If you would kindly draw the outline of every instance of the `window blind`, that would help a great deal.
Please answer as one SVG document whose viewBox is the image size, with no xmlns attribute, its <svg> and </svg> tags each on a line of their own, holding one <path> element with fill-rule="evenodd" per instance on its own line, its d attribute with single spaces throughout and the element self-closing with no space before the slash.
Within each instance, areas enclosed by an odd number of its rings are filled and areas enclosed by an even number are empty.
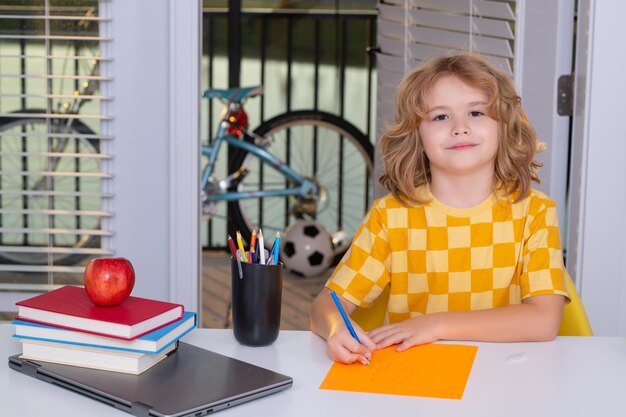
<svg viewBox="0 0 626 417">
<path fill-rule="evenodd" d="M 387 0 L 379 5 L 377 42 L 381 51 L 378 55 L 378 84 L 377 125 L 380 129 L 396 119 L 393 113 L 395 90 L 402 78 L 423 60 L 438 55 L 464 51 L 472 51 L 484 55 L 506 72 L 513 76 L 515 69 L 515 51 L 516 1 L 465 0 Z"/>
<path fill-rule="evenodd" d="M 108 209 L 112 196 L 109 183 L 113 176 L 110 170 L 112 156 L 107 151 L 113 138 L 111 131 L 110 96 L 101 92 L 110 90 L 110 60 L 107 45 L 110 41 L 110 20 L 107 16 L 111 2 L 94 0 L 69 1 L 51 0 L 12 0 L 0 4 L 0 290 L 13 292 L 20 288 L 30 291 L 44 291 L 57 284 L 77 283 L 89 258 L 111 255 L 110 251 L 103 249 L 102 239 L 114 233 L 104 227 L 114 214 Z"/>
</svg>

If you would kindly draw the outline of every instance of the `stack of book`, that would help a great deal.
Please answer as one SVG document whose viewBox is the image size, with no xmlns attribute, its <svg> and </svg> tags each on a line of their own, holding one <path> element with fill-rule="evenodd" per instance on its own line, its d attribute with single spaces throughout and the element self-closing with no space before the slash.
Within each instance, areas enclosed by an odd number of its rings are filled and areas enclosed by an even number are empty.
<svg viewBox="0 0 626 417">
<path fill-rule="evenodd" d="M 196 327 L 196 312 L 185 312 L 183 305 L 131 296 L 120 305 L 112 307 L 101 307 L 93 304 L 82 287 L 65 286 L 53 291 L 18 302 L 18 316 L 13 323 L 16 330 L 13 337 L 19 338 L 22 345 L 21 358 L 139 375 L 165 358 L 176 350 L 178 340 Z"/>
</svg>

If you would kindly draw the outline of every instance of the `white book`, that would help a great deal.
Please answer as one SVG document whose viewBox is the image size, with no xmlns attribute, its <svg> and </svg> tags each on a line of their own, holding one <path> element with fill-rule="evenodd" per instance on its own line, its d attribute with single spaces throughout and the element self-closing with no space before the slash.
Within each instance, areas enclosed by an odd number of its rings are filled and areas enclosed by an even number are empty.
<svg viewBox="0 0 626 417">
<path fill-rule="evenodd" d="M 176 349 L 177 344 L 172 344 L 160 353 L 150 354 L 128 351 L 107 349 L 40 341 L 22 339 L 22 354 L 20 358 L 95 369 L 138 375 L 167 357 L 169 353 Z"/>
</svg>

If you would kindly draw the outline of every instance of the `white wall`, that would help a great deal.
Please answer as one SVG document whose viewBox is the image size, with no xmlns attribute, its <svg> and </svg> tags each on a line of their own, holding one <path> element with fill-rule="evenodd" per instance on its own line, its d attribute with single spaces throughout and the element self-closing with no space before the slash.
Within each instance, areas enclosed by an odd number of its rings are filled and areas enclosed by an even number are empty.
<svg viewBox="0 0 626 417">
<path fill-rule="evenodd" d="M 622 20 L 626 12 L 626 3 L 619 0 L 580 0 L 579 17 L 583 24 L 578 31 L 580 37 L 577 54 L 576 108 L 574 117 L 572 170 L 570 236 L 568 268 L 574 274 L 595 335 L 626 335 L 626 282 L 624 278 L 626 265 L 626 131 L 624 124 L 626 113 L 623 103 L 626 96 L 626 82 L 624 75 L 626 60 L 622 44 L 626 36 L 626 26 Z"/>
<path fill-rule="evenodd" d="M 112 133 L 116 136 L 109 151 L 114 155 L 112 170 L 115 176 L 111 189 L 115 193 L 113 227 L 116 235 L 105 243 L 118 255 L 129 258 L 135 267 L 136 285 L 133 295 L 182 302 L 189 310 L 198 311 L 199 250 L 198 237 L 198 158 L 199 141 L 198 137 L 199 61 L 199 0 L 127 0 L 123 2 L 112 2 L 112 63 L 114 92 Z"/>
</svg>

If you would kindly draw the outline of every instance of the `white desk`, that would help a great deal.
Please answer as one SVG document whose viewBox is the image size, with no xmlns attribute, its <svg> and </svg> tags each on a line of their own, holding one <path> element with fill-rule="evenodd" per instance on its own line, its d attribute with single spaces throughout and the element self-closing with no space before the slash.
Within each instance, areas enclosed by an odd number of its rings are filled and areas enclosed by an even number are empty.
<svg viewBox="0 0 626 417">
<path fill-rule="evenodd" d="M 219 412 L 217 416 L 282 416 L 289 417 L 312 416 L 331 417 L 368 416 L 383 417 L 407 415 L 416 416 L 482 416 L 512 417 L 563 416 L 626 416 L 626 338 L 560 338 L 550 343 L 476 343 L 479 348 L 463 399 L 453 400 L 329 391 L 317 389 L 332 363 L 326 356 L 324 341 L 309 332 L 283 331 L 273 345 L 259 349 L 238 345 L 230 330 L 203 329 L 191 332 L 183 341 L 292 376 L 294 380 L 293 387 L 279 393 Z M 130 415 L 103 404 L 12 370 L 8 366 L 5 359 L 5 365 L 0 367 L 0 416 L 46 416 L 50 417 L 83 416 L 126 416 Z M 19 343 L 12 336 L 13 325 L 0 325 L 0 357 L 7 357 L 20 351 Z M 524 352 L 526 360 L 510 362 L 509 356 Z"/>
</svg>

